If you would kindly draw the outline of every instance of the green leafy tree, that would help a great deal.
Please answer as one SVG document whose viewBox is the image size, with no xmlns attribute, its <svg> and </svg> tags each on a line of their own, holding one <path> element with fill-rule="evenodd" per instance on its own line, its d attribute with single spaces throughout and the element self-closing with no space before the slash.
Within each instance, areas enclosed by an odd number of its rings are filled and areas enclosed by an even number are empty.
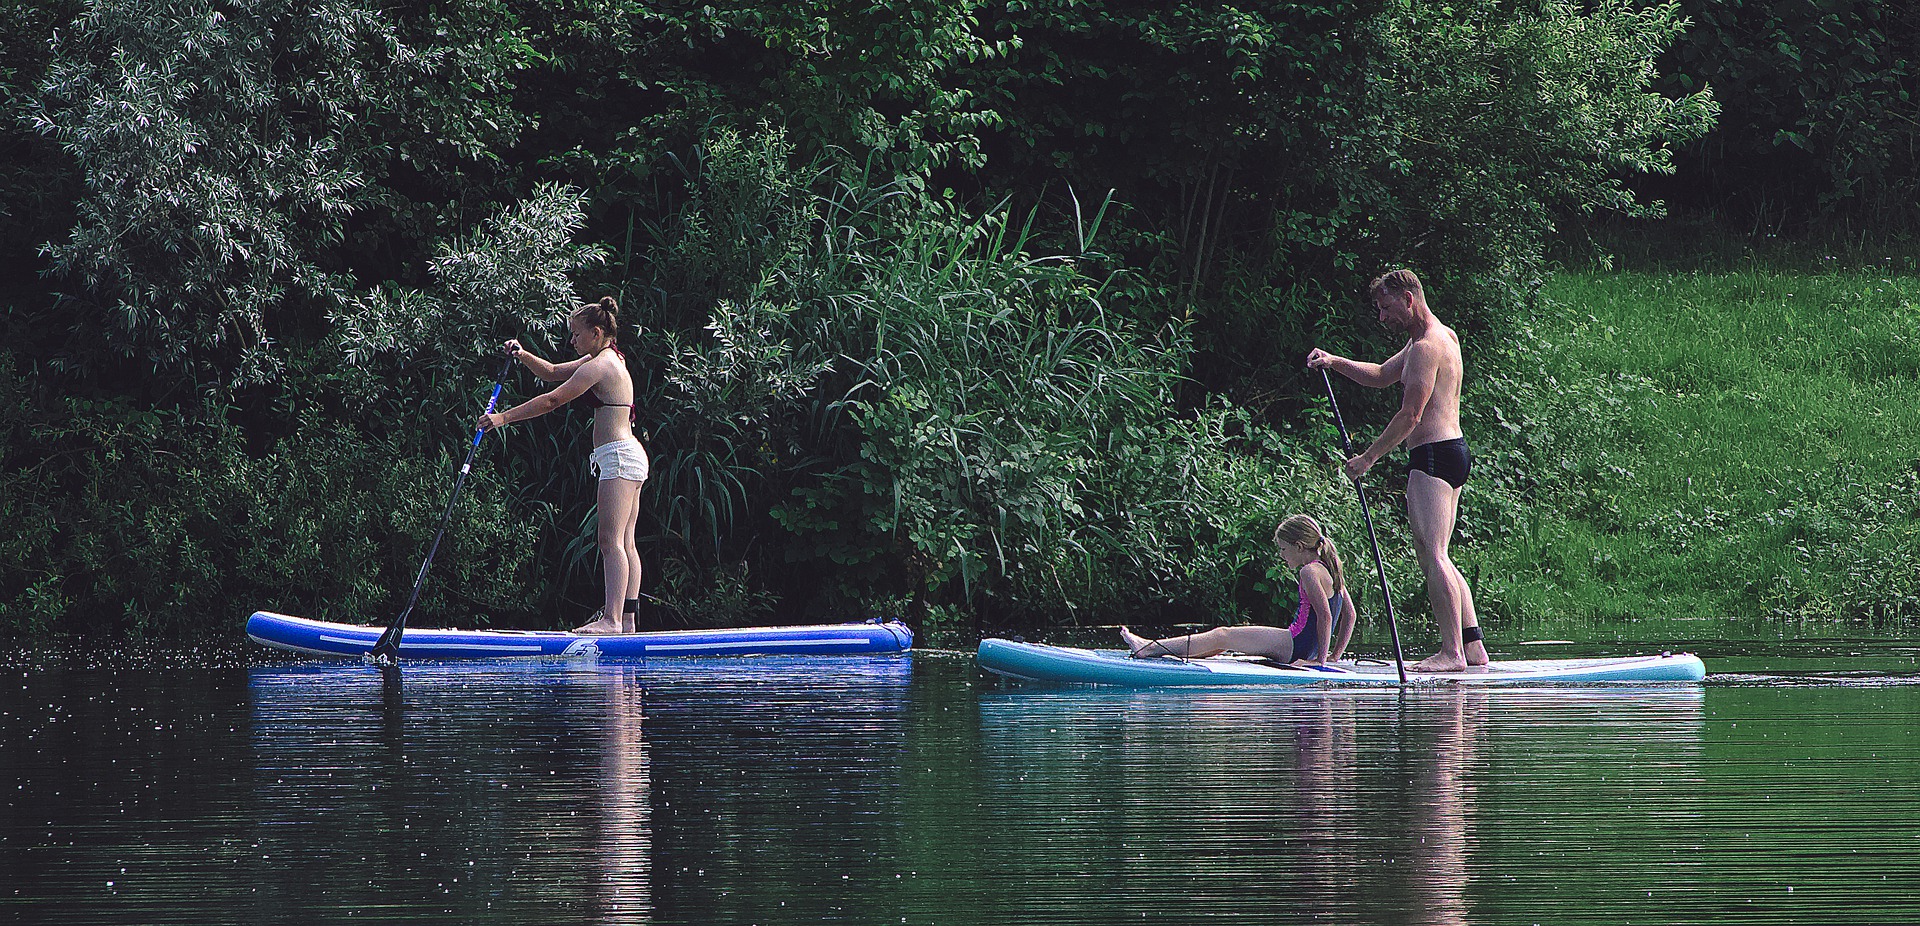
<svg viewBox="0 0 1920 926">
<path fill-rule="evenodd" d="M 1707 132 L 1718 110 L 1707 90 L 1670 99 L 1652 88 L 1656 60 L 1684 27 L 1675 4 L 1642 5 L 1619 0 L 1587 5 L 1558 1 L 1510 7 L 1489 3 L 1443 5 L 1403 2 L 1385 22 L 1379 99 L 1385 102 L 1369 167 L 1376 190 L 1367 231 L 1379 241 L 1376 253 L 1390 262 L 1436 268 L 1455 287 L 1448 304 L 1476 311 L 1466 317 L 1486 326 L 1530 301 L 1543 276 L 1545 246 L 1558 221 L 1606 212 L 1632 216 L 1656 214 L 1658 208 L 1638 201 L 1627 181 L 1640 175 L 1672 173 L 1674 148 Z"/>
<path fill-rule="evenodd" d="M 1654 62 L 1682 28 L 1677 6 L 1618 2 L 1436 3 L 1400 0 L 1313 3 L 1042 3 L 1008 3 L 983 18 L 982 29 L 1014 50 L 960 76 L 996 118 L 982 131 L 988 162 L 977 178 L 986 188 L 1040 196 L 1063 226 L 1075 207 L 1074 191 L 1112 191 L 1119 208 L 1106 248 L 1123 266 L 1140 271 L 1112 295 L 1110 308 L 1146 322 L 1192 318 L 1198 385 L 1187 401 L 1222 393 L 1284 421 L 1298 406 L 1273 397 L 1302 394 L 1296 354 L 1351 325 L 1329 325 L 1330 308 L 1354 304 L 1362 283 L 1388 265 L 1413 264 L 1448 297 L 1449 313 L 1477 333 L 1523 309 L 1542 275 L 1545 243 L 1560 224 L 1600 212 L 1641 213 L 1628 179 L 1671 169 L 1671 152 L 1711 126 L 1714 107 L 1706 92 L 1668 96 L 1656 92 Z"/>
<path fill-rule="evenodd" d="M 1717 131 L 1683 150 L 1681 182 L 1653 187 L 1692 207 L 1726 210 L 1728 218 L 1775 230 L 1822 218 L 1851 217 L 1873 225 L 1911 230 L 1913 201 L 1920 192 L 1920 59 L 1914 54 L 1916 33 L 1920 33 L 1920 7 L 1858 0 L 1724 3 L 1682 1 L 1692 26 L 1662 60 L 1662 86 L 1681 93 L 1708 86 L 1726 109 Z"/>
<path fill-rule="evenodd" d="M 0 291 L 11 304 L 21 309 L 49 301 L 37 253 L 49 230 L 70 222 L 77 189 L 70 163 L 56 145 L 39 133 L 25 115 L 32 107 L 49 62 L 53 34 L 76 15 L 79 4 L 62 2 L 31 3 L 17 2 L 0 6 Z"/>
<path fill-rule="evenodd" d="M 216 8 L 177 0 L 98 0 L 56 41 L 33 118 L 77 163 L 84 185 L 74 227 L 47 246 L 50 269 L 64 281 L 82 333 L 67 349 L 83 358 L 97 344 L 108 356 L 133 359 L 132 369 L 161 372 L 162 393 L 269 381 L 285 363 L 272 344 L 284 333 L 351 299 L 357 282 L 335 253 L 358 213 L 380 208 L 391 193 L 379 186 L 393 159 L 408 159 L 442 146 L 467 157 L 480 156 L 527 120 L 497 105 L 462 106 L 499 93 L 515 63 L 513 51 L 475 50 L 497 36 L 456 30 L 469 44 L 414 46 L 396 18 L 346 0 L 312 5 L 268 1 Z M 484 11 L 453 9 L 423 17 L 442 24 Z M 415 133 L 393 131 L 408 120 L 422 123 Z"/>
</svg>

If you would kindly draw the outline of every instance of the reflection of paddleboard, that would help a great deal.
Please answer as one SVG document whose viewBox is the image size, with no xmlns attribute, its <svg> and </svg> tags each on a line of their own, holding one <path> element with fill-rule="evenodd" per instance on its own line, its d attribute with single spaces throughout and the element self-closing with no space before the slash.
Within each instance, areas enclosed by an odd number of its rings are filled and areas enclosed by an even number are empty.
<svg viewBox="0 0 1920 926">
<path fill-rule="evenodd" d="M 1144 687 L 1266 685 L 1398 685 L 1395 665 L 1345 662 L 1323 667 L 1296 668 L 1247 657 L 1180 659 L 1172 657 L 1131 658 L 1124 650 L 1095 650 L 989 639 L 981 641 L 977 658 L 982 668 L 1012 678 L 1034 681 Z M 1601 658 L 1499 661 L 1457 673 L 1407 673 L 1408 682 L 1424 684 L 1509 685 L 1615 682 L 1698 682 L 1706 676 L 1703 662 L 1691 654 L 1664 654 L 1649 656 Z"/>
<path fill-rule="evenodd" d="M 688 656 L 891 654 L 910 649 L 912 631 L 900 622 L 875 620 L 864 623 L 668 631 L 610 635 L 581 635 L 557 631 L 408 629 L 403 636 L 399 656 L 409 659 L 481 659 L 521 657 L 564 657 L 618 659 Z M 261 611 L 252 614 L 246 629 L 251 640 L 272 647 L 315 655 L 357 657 L 367 656 L 385 628 L 327 622 Z"/>
</svg>

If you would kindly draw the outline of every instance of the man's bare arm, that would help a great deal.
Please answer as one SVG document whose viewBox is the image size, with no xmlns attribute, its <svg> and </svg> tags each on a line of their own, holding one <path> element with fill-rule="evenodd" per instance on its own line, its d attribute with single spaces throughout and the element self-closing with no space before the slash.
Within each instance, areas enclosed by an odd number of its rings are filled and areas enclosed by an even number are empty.
<svg viewBox="0 0 1920 926">
<path fill-rule="evenodd" d="M 1400 362 L 1399 380 L 1403 386 L 1403 404 L 1383 431 L 1362 455 L 1370 466 L 1389 453 L 1410 435 L 1421 422 L 1436 385 L 1439 357 L 1431 346 L 1415 341 L 1390 360 L 1389 364 Z"/>
<path fill-rule="evenodd" d="M 1383 388 L 1399 381 L 1407 349 L 1403 350 L 1381 364 L 1367 363 L 1317 350 L 1310 354 L 1308 364 L 1311 369 L 1323 367 L 1341 375 L 1358 384 L 1371 388 Z"/>
<path fill-rule="evenodd" d="M 1383 388 L 1392 384 L 1393 380 L 1386 374 L 1383 364 L 1376 364 L 1344 359 L 1333 365 L 1334 371 L 1359 384 L 1371 388 Z"/>
</svg>

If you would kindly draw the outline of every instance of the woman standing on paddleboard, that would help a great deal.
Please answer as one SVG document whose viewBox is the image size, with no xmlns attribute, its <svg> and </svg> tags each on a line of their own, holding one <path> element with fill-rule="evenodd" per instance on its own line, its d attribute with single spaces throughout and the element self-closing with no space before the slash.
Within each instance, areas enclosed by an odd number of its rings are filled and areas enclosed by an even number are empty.
<svg viewBox="0 0 1920 926">
<path fill-rule="evenodd" d="M 1273 540 L 1282 559 L 1298 573 L 1299 603 L 1292 625 L 1286 628 L 1254 625 L 1216 628 L 1200 633 L 1150 640 L 1121 627 L 1121 634 L 1131 654 L 1136 657 L 1162 656 L 1207 657 L 1228 651 L 1266 657 L 1278 662 L 1319 665 L 1339 659 L 1351 637 L 1355 613 L 1352 599 L 1345 586 L 1343 569 L 1336 546 L 1314 519 L 1302 513 L 1287 517 L 1276 529 Z"/>
<path fill-rule="evenodd" d="M 649 473 L 649 458 L 634 433 L 634 385 L 617 343 L 617 304 L 611 296 L 576 309 L 568 319 L 571 344 L 580 357 L 563 363 L 550 363 L 530 353 L 516 340 L 505 341 L 505 350 L 540 379 L 560 385 L 515 407 L 479 417 L 478 426 L 482 431 L 540 416 L 576 400 L 594 412 L 592 465 L 597 473 L 598 544 L 603 560 L 605 597 L 602 609 L 575 634 L 634 633 L 642 567 L 634 540 L 639 508 L 639 492 Z"/>
</svg>

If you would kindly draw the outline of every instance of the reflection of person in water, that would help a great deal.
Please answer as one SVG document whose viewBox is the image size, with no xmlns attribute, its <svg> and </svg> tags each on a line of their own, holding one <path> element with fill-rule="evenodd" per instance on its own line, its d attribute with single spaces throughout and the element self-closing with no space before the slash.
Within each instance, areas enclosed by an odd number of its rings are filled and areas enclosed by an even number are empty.
<svg viewBox="0 0 1920 926">
<path fill-rule="evenodd" d="M 1122 626 L 1121 635 L 1132 656 L 1140 658 L 1155 656 L 1204 657 L 1233 652 L 1262 656 L 1277 662 L 1301 665 L 1319 665 L 1339 659 L 1351 637 L 1355 615 L 1352 596 L 1347 592 L 1342 564 L 1336 546 L 1311 516 L 1296 513 L 1282 521 L 1275 531 L 1274 542 L 1281 559 L 1298 574 L 1299 601 L 1292 625 L 1285 628 L 1252 625 L 1224 627 L 1152 641 Z"/>
<path fill-rule="evenodd" d="M 1293 735 L 1296 779 L 1291 789 L 1296 802 L 1293 816 L 1309 827 L 1353 815 L 1358 786 L 1359 759 L 1356 747 L 1354 700 L 1341 697 L 1322 697 L 1303 705 L 1303 710 L 1294 715 Z M 1329 859 L 1343 857 L 1354 863 L 1351 846 L 1326 845 Z M 1310 831 L 1303 835 L 1317 835 Z"/>
<path fill-rule="evenodd" d="M 655 913 L 651 895 L 651 853 L 652 849 L 651 776 L 643 735 L 643 684 L 629 672 L 602 668 L 606 695 L 603 773 L 599 794 L 599 854 L 603 868 L 596 879 L 601 895 L 601 919 L 603 923 L 651 923 Z"/>
<path fill-rule="evenodd" d="M 1470 772 L 1478 763 L 1476 716 L 1485 692 L 1450 688 L 1406 691 L 1387 701 L 1356 697 L 1360 692 L 1331 692 L 1293 706 L 1280 715 L 1293 727 L 1294 780 L 1286 789 L 1292 801 L 1288 825 L 1314 863 L 1300 872 L 1293 900 L 1310 908 L 1325 904 L 1363 904 L 1351 919 L 1363 922 L 1393 922 L 1432 926 L 1461 926 L 1469 921 L 1470 831 L 1476 787 Z M 1392 727 L 1411 733 L 1394 747 L 1399 753 L 1390 785 L 1376 774 L 1383 755 L 1364 746 Z"/>
<path fill-rule="evenodd" d="M 1299 702 L 1278 715 L 1293 727 L 1294 779 L 1284 790 L 1294 804 L 1287 814 L 1289 833 L 1303 842 L 1294 849 L 1310 864 L 1295 862 L 1295 889 L 1288 901 L 1306 910 L 1347 907 L 1343 920 L 1437 926 L 1462 926 L 1469 922 L 1473 814 L 1477 785 L 1471 771 L 1479 766 L 1477 721 L 1486 692 L 1449 686 L 1391 692 L 1326 692 L 1315 702 Z M 1387 694 L 1392 700 L 1372 698 L 1368 694 Z"/>
<path fill-rule="evenodd" d="M 1471 912 L 1465 891 L 1470 880 L 1469 835 L 1478 787 L 1470 771 L 1478 765 L 1478 719 L 1487 694 L 1475 688 L 1450 686 L 1422 693 L 1423 719 L 1431 719 L 1432 742 L 1423 755 L 1413 756 L 1417 788 L 1409 844 L 1414 863 L 1405 883 L 1414 891 L 1415 905 L 1410 922 L 1446 926 L 1467 923 Z"/>
</svg>

